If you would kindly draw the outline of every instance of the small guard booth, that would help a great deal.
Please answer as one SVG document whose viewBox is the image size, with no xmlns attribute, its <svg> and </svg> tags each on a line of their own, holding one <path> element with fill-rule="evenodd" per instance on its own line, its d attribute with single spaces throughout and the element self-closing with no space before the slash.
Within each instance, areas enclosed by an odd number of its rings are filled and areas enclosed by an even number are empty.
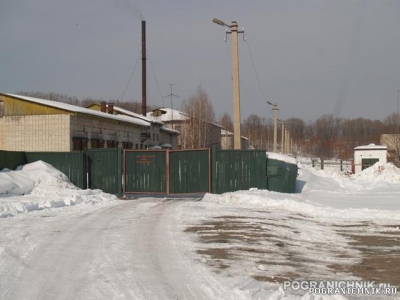
<svg viewBox="0 0 400 300">
<path fill-rule="evenodd" d="M 359 173 L 363 170 L 373 165 L 377 162 L 386 163 L 387 161 L 387 147 L 382 145 L 369 144 L 369 145 L 354 147 L 354 172 L 355 174 Z"/>
</svg>

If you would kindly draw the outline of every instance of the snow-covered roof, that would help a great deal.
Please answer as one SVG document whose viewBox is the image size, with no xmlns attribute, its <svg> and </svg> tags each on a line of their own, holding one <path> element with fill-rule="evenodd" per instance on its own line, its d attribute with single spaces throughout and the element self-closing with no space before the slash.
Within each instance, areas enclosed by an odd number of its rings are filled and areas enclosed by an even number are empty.
<svg viewBox="0 0 400 300">
<path fill-rule="evenodd" d="M 387 147 L 382 145 L 376 145 L 372 143 L 368 145 L 359 146 L 354 148 L 354 150 L 383 150 L 387 150 Z"/>
<path fill-rule="evenodd" d="M 163 126 L 159 128 L 161 129 L 160 130 L 176 134 L 180 134 L 180 131 L 173 129 Z"/>
<path fill-rule="evenodd" d="M 136 118 L 149 122 L 155 122 L 155 121 L 142 115 L 122 108 L 117 106 L 114 106 L 113 109 L 114 111 Z M 161 123 L 163 122 L 156 121 L 157 123 Z"/>
<path fill-rule="evenodd" d="M 150 119 L 156 121 L 166 122 L 174 120 L 179 121 L 184 121 L 189 119 L 189 116 L 186 114 L 180 111 L 168 108 L 160 108 L 160 110 L 167 112 L 159 117 L 157 117 L 153 116 L 153 112 L 149 112 L 145 115 Z"/>
<path fill-rule="evenodd" d="M 12 94 L 4 94 L 4 95 L 23 100 L 56 108 L 71 112 L 86 114 L 120 121 L 142 126 L 150 127 L 150 120 L 146 121 L 142 119 L 130 117 L 122 115 L 115 115 L 97 111 L 73 105 L 55 101 L 42 99 Z"/>
<path fill-rule="evenodd" d="M 159 121 L 163 122 L 176 121 L 184 121 L 189 119 L 190 117 L 191 116 L 186 113 L 174 109 L 166 108 L 162 108 L 158 109 L 167 113 L 165 113 L 158 117 L 156 117 L 152 116 L 153 112 L 149 112 L 145 115 L 150 119 Z M 224 127 L 216 123 L 211 122 L 207 122 L 217 127 L 223 128 Z"/>
<path fill-rule="evenodd" d="M 221 135 L 224 136 L 233 136 L 234 134 L 235 133 L 222 129 L 221 130 Z M 248 138 L 244 136 L 241 136 L 241 139 L 248 140 Z"/>
</svg>

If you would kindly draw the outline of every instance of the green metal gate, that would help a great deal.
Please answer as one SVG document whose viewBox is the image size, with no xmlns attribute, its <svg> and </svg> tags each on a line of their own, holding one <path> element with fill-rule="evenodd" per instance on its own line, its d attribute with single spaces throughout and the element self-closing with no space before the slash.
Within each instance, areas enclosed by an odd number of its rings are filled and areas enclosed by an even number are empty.
<svg viewBox="0 0 400 300">
<path fill-rule="evenodd" d="M 155 193 L 164 194 L 168 192 L 167 185 L 167 151 L 159 150 L 155 151 L 143 150 L 126 150 L 124 153 L 124 193 Z"/>
<path fill-rule="evenodd" d="M 210 154 L 209 149 L 196 149 L 194 150 L 181 150 L 171 151 L 157 150 L 153 151 L 145 150 L 126 150 L 124 153 L 124 193 L 180 194 L 187 193 L 204 193 L 210 191 Z"/>
<path fill-rule="evenodd" d="M 107 193 L 115 194 L 121 197 L 122 193 L 122 149 L 118 148 L 112 148 L 108 149 L 92 149 L 88 150 L 89 185 L 89 189 L 100 189 Z"/>
<path fill-rule="evenodd" d="M 175 151 L 169 151 L 169 194 L 194 193 L 201 193 L 210 192 L 210 153 L 209 149 L 195 149 L 197 150 Z"/>
<path fill-rule="evenodd" d="M 213 193 L 221 194 L 222 193 L 248 189 L 253 188 L 265 189 L 267 187 L 266 156 L 266 152 L 263 150 L 218 150 L 214 147 L 212 150 L 213 179 L 212 183 Z"/>
</svg>

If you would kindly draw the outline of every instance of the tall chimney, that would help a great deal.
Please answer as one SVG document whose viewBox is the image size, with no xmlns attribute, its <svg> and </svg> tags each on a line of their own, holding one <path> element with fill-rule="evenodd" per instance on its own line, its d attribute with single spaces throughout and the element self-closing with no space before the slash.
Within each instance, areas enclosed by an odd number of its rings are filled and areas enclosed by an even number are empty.
<svg viewBox="0 0 400 300">
<path fill-rule="evenodd" d="M 146 116 L 147 105 L 146 94 L 146 45 L 146 21 L 142 20 L 142 69 L 142 116 Z"/>
</svg>

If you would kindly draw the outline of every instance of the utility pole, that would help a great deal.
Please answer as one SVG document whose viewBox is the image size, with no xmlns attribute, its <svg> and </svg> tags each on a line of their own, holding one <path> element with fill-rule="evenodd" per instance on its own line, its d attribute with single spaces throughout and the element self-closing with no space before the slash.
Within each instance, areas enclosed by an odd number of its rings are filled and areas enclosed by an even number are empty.
<svg viewBox="0 0 400 300">
<path fill-rule="evenodd" d="M 285 154 L 285 148 L 284 144 L 285 140 L 285 123 L 283 120 L 281 123 L 282 128 L 281 139 L 281 153 L 284 154 Z"/>
<path fill-rule="evenodd" d="M 229 33 L 227 30 L 226 34 L 232 34 L 232 55 L 233 77 L 233 95 L 234 117 L 234 149 L 241 150 L 241 129 L 240 106 L 240 102 L 239 79 L 239 71 L 238 48 L 238 33 L 244 33 L 244 31 L 238 31 L 238 26 L 236 21 L 232 21 L 230 26 L 222 21 L 215 18 L 214 17 L 213 22 L 222 26 L 226 26 L 232 30 Z"/>
<path fill-rule="evenodd" d="M 274 113 L 274 128 L 273 145 L 273 152 L 276 153 L 277 153 L 277 134 L 278 118 L 278 114 L 279 110 L 277 104 L 272 104 L 271 102 L 267 101 L 268 104 L 272 105 L 272 109 Z"/>
</svg>

